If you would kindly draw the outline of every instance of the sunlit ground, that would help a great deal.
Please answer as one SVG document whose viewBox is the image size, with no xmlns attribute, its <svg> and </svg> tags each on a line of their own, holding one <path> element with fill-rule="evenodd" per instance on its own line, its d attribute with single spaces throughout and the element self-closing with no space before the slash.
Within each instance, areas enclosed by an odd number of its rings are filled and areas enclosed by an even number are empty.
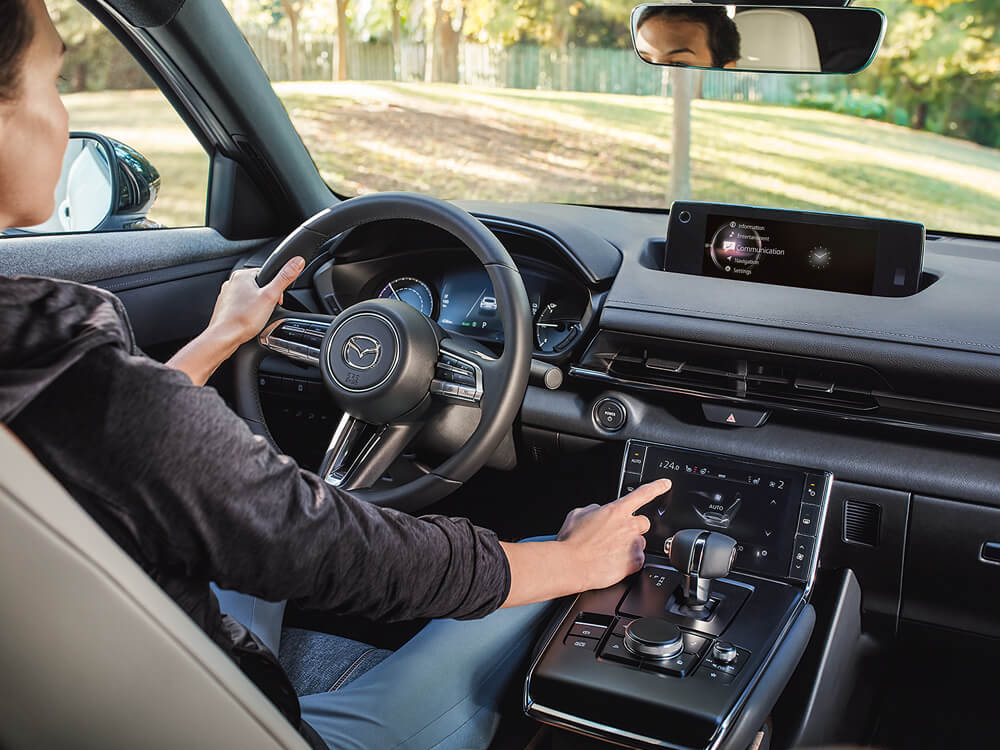
<svg viewBox="0 0 1000 750">
<path fill-rule="evenodd" d="M 665 206 L 669 180 L 671 101 L 653 97 L 470 88 L 452 85 L 355 82 L 280 83 L 275 86 L 328 184 L 342 194 L 390 190 L 415 190 L 449 198 L 570 202 L 608 205 Z M 697 100 L 692 111 L 692 187 L 696 199 L 867 214 L 920 221 L 933 229 L 1000 235 L 1000 150 L 877 122 L 812 110 Z M 116 92 L 66 96 L 74 128 L 96 130 L 123 140 L 146 154 L 163 175 L 163 187 L 153 217 L 171 226 L 203 223 L 208 161 L 183 124 L 156 92 Z"/>
</svg>

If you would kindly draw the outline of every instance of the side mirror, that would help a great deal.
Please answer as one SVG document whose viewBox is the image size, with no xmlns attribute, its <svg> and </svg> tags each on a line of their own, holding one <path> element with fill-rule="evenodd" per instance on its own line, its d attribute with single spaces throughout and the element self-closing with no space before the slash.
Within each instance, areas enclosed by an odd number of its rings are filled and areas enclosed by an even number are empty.
<svg viewBox="0 0 1000 750">
<path fill-rule="evenodd" d="M 160 225 L 145 218 L 155 201 L 160 187 L 160 175 L 150 162 L 138 152 L 121 142 L 95 133 L 75 132 L 70 135 L 63 161 L 62 171 L 55 193 L 55 212 L 48 220 L 38 225 L 20 229 L 26 233 L 56 233 L 102 231 L 120 229 L 154 228 Z"/>
<path fill-rule="evenodd" d="M 693 4 L 686 2 L 638 5 L 631 13 L 631 30 L 635 52 L 648 64 L 722 70 L 792 73 L 857 73 L 869 65 L 880 47 L 885 31 L 885 18 L 881 11 L 869 8 L 838 7 Z"/>
</svg>

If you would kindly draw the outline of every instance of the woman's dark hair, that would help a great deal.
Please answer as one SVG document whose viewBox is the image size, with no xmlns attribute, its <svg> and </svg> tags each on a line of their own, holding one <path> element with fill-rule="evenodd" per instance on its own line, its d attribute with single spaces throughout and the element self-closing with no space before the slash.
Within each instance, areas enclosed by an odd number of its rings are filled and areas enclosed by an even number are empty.
<svg viewBox="0 0 1000 750">
<path fill-rule="evenodd" d="M 663 18 L 671 21 L 701 24 L 706 29 L 709 48 L 712 54 L 714 67 L 721 67 L 740 58 L 740 35 L 735 23 L 728 15 L 725 6 L 659 6 L 653 5 L 645 8 L 640 14 L 636 25 L 637 29 L 652 18 Z"/>
<path fill-rule="evenodd" d="M 16 98 L 19 88 L 24 56 L 33 36 L 33 25 L 30 11 L 25 0 L 0 0 L 0 102 Z"/>
</svg>

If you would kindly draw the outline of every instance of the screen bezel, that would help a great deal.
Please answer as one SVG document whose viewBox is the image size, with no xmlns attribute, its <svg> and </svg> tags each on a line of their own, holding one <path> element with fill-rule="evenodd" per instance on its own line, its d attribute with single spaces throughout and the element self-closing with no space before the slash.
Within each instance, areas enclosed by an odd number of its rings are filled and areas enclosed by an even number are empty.
<svg viewBox="0 0 1000 750">
<path fill-rule="evenodd" d="M 718 215 L 761 222 L 770 221 L 877 232 L 878 236 L 873 283 L 870 295 L 893 297 L 908 296 L 919 291 L 925 238 L 925 226 L 917 223 L 837 214 L 688 201 L 675 201 L 670 210 L 663 270 L 701 276 L 705 250 L 706 223 L 709 215 Z M 780 285 L 735 278 L 719 280 L 766 286 Z M 899 271 L 906 275 L 902 286 L 894 282 Z M 812 291 L 826 291 L 804 286 L 793 286 Z"/>
</svg>

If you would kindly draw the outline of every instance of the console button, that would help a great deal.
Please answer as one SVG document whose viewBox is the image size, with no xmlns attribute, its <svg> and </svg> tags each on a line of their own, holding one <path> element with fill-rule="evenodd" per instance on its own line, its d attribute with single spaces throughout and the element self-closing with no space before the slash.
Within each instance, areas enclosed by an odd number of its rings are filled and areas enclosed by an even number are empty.
<svg viewBox="0 0 1000 750">
<path fill-rule="evenodd" d="M 631 621 L 630 619 L 620 618 L 617 622 L 613 630 L 613 633 L 615 636 L 624 637 L 625 632 L 625 628 Z"/>
<path fill-rule="evenodd" d="M 606 628 L 610 626 L 614 620 L 614 615 L 586 612 L 580 612 L 575 619 L 575 624 L 583 624 L 595 626 L 601 628 Z"/>
<path fill-rule="evenodd" d="M 721 404 L 702 402 L 702 410 L 707 420 L 711 422 L 733 426 L 746 427 L 760 427 L 766 422 L 769 416 L 769 411 L 739 407 L 734 407 Z"/>
<path fill-rule="evenodd" d="M 601 653 L 602 657 L 608 659 L 635 666 L 639 666 L 640 660 L 627 650 L 621 637 L 612 635 L 608 639 Z"/>
<path fill-rule="evenodd" d="M 797 534 L 815 537 L 817 528 L 819 521 L 820 506 L 818 504 L 802 503 L 799 517 Z"/>
<path fill-rule="evenodd" d="M 605 398 L 597 402 L 593 411 L 593 418 L 597 425 L 603 429 L 609 431 L 618 431 L 625 425 L 627 417 L 625 408 L 617 399 Z"/>
<path fill-rule="evenodd" d="M 808 474 L 806 478 L 805 486 L 802 499 L 803 503 L 817 503 L 820 501 L 825 483 L 825 477 L 822 475 L 812 474 Z"/>
<path fill-rule="evenodd" d="M 602 637 L 606 631 L 606 628 L 596 626 L 588 624 L 576 623 L 571 629 L 569 635 L 581 637 L 598 639 Z"/>
<path fill-rule="evenodd" d="M 641 476 L 644 465 L 646 450 L 646 446 L 640 444 L 631 448 L 626 456 L 625 469 L 626 473 L 634 473 Z"/>
<path fill-rule="evenodd" d="M 735 678 L 734 674 L 729 674 L 713 667 L 707 663 L 703 663 L 695 672 L 695 676 L 707 682 L 714 682 L 720 684 L 728 685 L 732 683 Z"/>
<path fill-rule="evenodd" d="M 789 576 L 803 581 L 807 580 L 815 543 L 815 538 L 797 534 L 794 543 L 792 557 L 792 561 L 790 567 Z"/>
<path fill-rule="evenodd" d="M 621 495 L 629 494 L 640 486 L 641 482 L 641 477 L 638 473 L 630 472 L 625 472 L 623 476 Z"/>
<path fill-rule="evenodd" d="M 724 642 L 718 641 L 713 647 L 705 658 L 703 663 L 703 667 L 709 667 L 720 672 L 735 676 L 743 667 L 749 658 L 750 652 L 744 649 L 733 647 L 733 658 L 728 662 L 718 658 L 715 652 L 719 644 Z"/>
<path fill-rule="evenodd" d="M 594 651 L 598 642 L 597 639 L 568 635 L 564 641 L 566 645 L 591 651 Z"/>
<path fill-rule="evenodd" d="M 642 662 L 641 669 L 646 670 L 655 671 L 682 677 L 690 673 L 699 658 L 696 654 L 684 652 L 668 659 L 661 660 L 647 659 Z"/>
<path fill-rule="evenodd" d="M 685 632 L 683 636 L 684 638 L 684 651 L 700 655 L 704 650 L 709 641 L 708 639 L 691 633 Z"/>
</svg>

